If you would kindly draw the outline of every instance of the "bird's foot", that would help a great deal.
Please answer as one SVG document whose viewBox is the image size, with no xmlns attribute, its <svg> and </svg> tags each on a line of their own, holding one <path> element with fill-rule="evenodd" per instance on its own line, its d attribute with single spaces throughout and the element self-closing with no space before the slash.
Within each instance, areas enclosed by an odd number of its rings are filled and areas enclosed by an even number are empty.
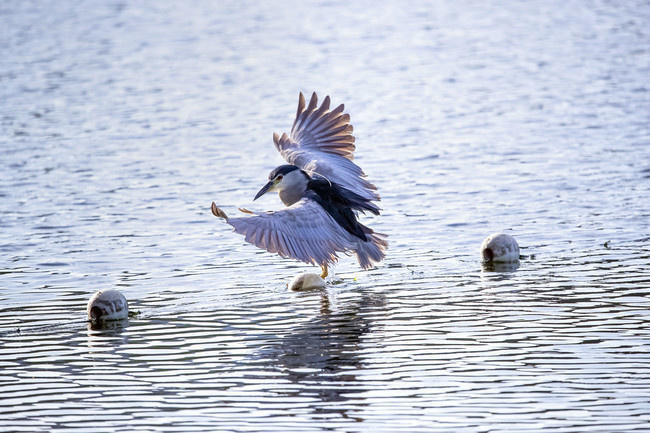
<svg viewBox="0 0 650 433">
<path fill-rule="evenodd" d="M 322 271 L 321 278 L 323 279 L 327 278 L 328 274 L 328 266 L 326 265 L 322 266 L 321 267 Z"/>
</svg>

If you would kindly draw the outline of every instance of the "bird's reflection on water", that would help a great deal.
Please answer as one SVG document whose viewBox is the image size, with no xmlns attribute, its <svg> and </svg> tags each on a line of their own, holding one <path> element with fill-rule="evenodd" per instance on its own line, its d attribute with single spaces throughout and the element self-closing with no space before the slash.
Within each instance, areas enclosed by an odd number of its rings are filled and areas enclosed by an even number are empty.
<svg viewBox="0 0 650 433">
<path fill-rule="evenodd" d="M 320 402 L 312 407 L 316 414 L 336 413 L 348 418 L 346 409 L 339 405 L 329 407 L 319 403 L 342 402 L 363 391 L 361 387 L 350 385 L 358 382 L 357 372 L 365 366 L 360 354 L 364 336 L 377 329 L 369 317 L 368 310 L 384 308 L 386 301 L 384 295 L 366 294 L 344 307 L 339 307 L 331 292 L 319 291 L 300 293 L 300 296 L 320 296 L 320 310 L 318 315 L 308 322 L 296 328 L 277 345 L 259 354 L 266 359 L 274 359 L 277 367 L 296 388 L 282 392 L 285 397 L 308 397 L 315 398 Z"/>
</svg>

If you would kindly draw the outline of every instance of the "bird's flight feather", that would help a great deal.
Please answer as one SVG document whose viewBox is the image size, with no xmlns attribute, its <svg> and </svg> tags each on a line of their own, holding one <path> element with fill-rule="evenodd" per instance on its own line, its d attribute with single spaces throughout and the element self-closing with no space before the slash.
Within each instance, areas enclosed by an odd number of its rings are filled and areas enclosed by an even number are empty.
<svg viewBox="0 0 650 433">
<path fill-rule="evenodd" d="M 362 169 L 353 162 L 355 149 L 353 131 L 349 115 L 343 113 L 344 107 L 343 103 L 330 112 L 330 99 L 327 95 L 319 108 L 317 94 L 313 93 L 308 106 L 306 106 L 304 95 L 300 92 L 297 114 L 290 135 L 285 133 L 281 136 L 276 133 L 273 137 L 275 146 L 285 160 L 290 164 L 295 165 L 310 173 L 316 173 L 328 179 L 369 200 L 379 200 L 376 187 L 365 179 L 366 176 Z"/>
<path fill-rule="evenodd" d="M 297 203 L 289 207 L 276 211 L 262 213 L 240 218 L 230 218 L 226 221 L 234 228 L 235 232 L 245 235 L 245 240 L 272 253 L 276 253 L 283 257 L 289 257 L 313 264 L 334 263 L 337 259 L 337 253 L 344 252 L 355 248 L 356 242 L 353 236 L 341 228 L 323 208 L 314 201 L 309 199 L 303 199 Z"/>
</svg>

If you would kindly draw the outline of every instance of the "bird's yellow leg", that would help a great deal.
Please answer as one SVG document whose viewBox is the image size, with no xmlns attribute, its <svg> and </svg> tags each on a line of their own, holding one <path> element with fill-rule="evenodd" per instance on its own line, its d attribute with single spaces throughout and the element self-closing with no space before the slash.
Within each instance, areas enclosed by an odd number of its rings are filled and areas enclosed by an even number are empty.
<svg viewBox="0 0 650 433">
<path fill-rule="evenodd" d="M 321 266 L 322 271 L 321 278 L 324 279 L 328 276 L 328 268 L 327 264 Z"/>
</svg>

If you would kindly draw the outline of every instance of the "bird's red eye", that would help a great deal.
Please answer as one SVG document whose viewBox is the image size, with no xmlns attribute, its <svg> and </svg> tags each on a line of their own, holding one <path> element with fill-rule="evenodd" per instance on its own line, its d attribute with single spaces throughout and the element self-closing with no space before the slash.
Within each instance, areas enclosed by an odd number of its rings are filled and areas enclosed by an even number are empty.
<svg viewBox="0 0 650 433">
<path fill-rule="evenodd" d="M 283 175 L 278 175 L 277 178 L 278 182 L 279 181 L 283 179 Z"/>
</svg>

